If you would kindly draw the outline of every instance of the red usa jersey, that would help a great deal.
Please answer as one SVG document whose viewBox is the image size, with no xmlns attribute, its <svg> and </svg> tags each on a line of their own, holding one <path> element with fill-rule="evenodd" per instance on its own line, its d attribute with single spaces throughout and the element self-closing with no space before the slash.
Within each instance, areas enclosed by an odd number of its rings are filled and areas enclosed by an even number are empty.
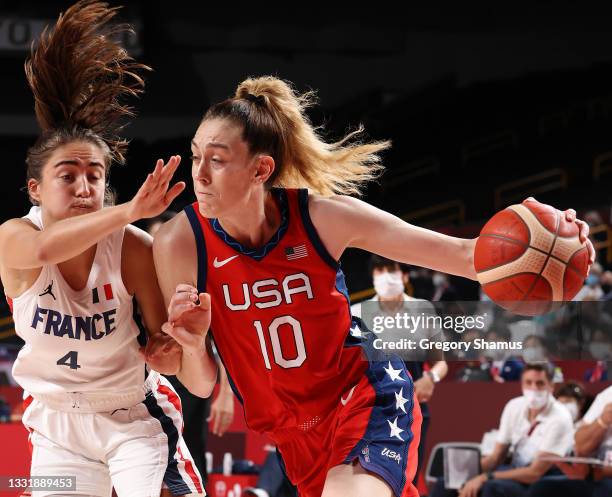
<svg viewBox="0 0 612 497">
<path fill-rule="evenodd" d="M 307 190 L 272 189 L 273 194 L 281 214 L 281 223 L 278 230 L 265 246 L 257 249 L 246 248 L 224 231 L 217 219 L 206 219 L 199 213 L 197 201 L 184 209 L 195 234 L 198 256 L 198 288 L 211 294 L 212 310 L 211 333 L 220 356 L 228 372 L 233 386 L 243 405 L 248 426 L 257 432 L 274 432 L 280 429 L 297 427 L 307 430 L 338 404 L 341 395 L 360 380 L 368 365 L 362 358 L 361 347 L 353 345 L 350 334 L 351 322 L 349 298 L 340 266 L 325 249 L 310 219 Z"/>
</svg>

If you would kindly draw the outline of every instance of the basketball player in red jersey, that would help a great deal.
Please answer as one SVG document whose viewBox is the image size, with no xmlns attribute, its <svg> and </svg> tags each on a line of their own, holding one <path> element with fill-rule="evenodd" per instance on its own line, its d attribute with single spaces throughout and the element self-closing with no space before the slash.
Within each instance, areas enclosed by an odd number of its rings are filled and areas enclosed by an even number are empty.
<svg viewBox="0 0 612 497">
<path fill-rule="evenodd" d="M 169 322 L 162 328 L 183 346 L 181 380 L 194 394 L 208 396 L 216 379 L 216 365 L 204 340 L 212 338 L 243 405 L 248 427 L 267 434 L 276 444 L 290 479 L 305 497 L 418 495 L 411 483 L 416 467 L 421 416 L 411 380 L 398 357 L 381 363 L 367 361 L 367 343 L 360 343 L 352 332 L 359 323 L 351 318 L 347 291 L 338 261 L 347 247 L 357 247 L 398 261 L 476 279 L 472 262 L 475 240 L 464 240 L 418 228 L 350 196 L 380 169 L 378 153 L 390 145 L 386 142 L 362 144 L 351 142 L 357 132 L 334 144 L 322 141 L 304 115 L 311 96 L 297 95 L 287 83 L 269 76 L 241 82 L 234 97 L 210 107 L 192 140 L 192 174 L 197 201 L 159 230 L 154 241 L 154 257 L 160 285 L 169 306 Z M 579 221 L 586 244 L 587 226 Z M 573 221 L 576 213 L 569 210 L 565 216 Z"/>
</svg>

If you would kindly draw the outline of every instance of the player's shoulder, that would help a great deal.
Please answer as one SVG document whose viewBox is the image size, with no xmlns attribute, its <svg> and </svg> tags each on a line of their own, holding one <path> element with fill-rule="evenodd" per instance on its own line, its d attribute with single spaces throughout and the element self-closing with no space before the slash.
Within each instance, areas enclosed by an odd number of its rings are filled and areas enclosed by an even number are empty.
<svg viewBox="0 0 612 497">
<path fill-rule="evenodd" d="M 194 234 L 186 214 L 182 211 L 161 226 L 157 231 L 153 239 L 153 250 L 155 254 L 165 255 L 172 254 L 172 258 L 179 261 L 186 257 L 191 257 L 195 255 L 195 241 Z"/>
<path fill-rule="evenodd" d="M 347 195 L 336 194 L 334 195 L 323 195 L 311 192 L 308 193 L 308 207 L 311 215 L 321 212 L 329 214 L 346 212 L 357 205 L 364 203 L 357 199 Z"/>
<path fill-rule="evenodd" d="M 177 245 L 187 240 L 193 239 L 193 233 L 188 218 L 184 211 L 182 211 L 159 227 L 154 237 L 154 245 L 172 246 Z"/>
<path fill-rule="evenodd" d="M 142 229 L 130 224 L 125 227 L 124 238 L 124 245 L 133 246 L 134 248 L 147 247 L 151 247 L 152 245 L 153 237 Z"/>
<path fill-rule="evenodd" d="M 0 224 L 0 233 L 13 233 L 16 231 L 25 229 L 27 230 L 40 231 L 39 227 L 34 224 L 33 222 L 26 218 L 12 218 Z"/>
</svg>

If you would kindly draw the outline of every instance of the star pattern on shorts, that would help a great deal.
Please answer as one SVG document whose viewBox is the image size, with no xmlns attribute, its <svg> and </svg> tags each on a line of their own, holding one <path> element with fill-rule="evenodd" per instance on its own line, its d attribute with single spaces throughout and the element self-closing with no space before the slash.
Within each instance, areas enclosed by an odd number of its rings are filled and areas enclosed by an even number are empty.
<svg viewBox="0 0 612 497">
<path fill-rule="evenodd" d="M 402 387 L 399 392 L 395 392 L 396 405 L 396 409 L 401 409 L 404 413 L 408 413 L 407 412 L 404 406 L 409 400 L 403 397 L 403 387 Z"/>
<path fill-rule="evenodd" d="M 400 435 L 404 430 L 398 427 L 397 424 L 398 418 L 397 416 L 393 422 L 392 422 L 388 420 L 387 421 L 390 427 L 390 437 L 397 437 L 399 440 L 404 441 Z"/>
<path fill-rule="evenodd" d="M 389 360 L 389 366 L 388 368 L 384 368 L 385 372 L 390 376 L 391 380 L 395 382 L 396 380 L 405 381 L 407 381 L 405 379 L 401 377 L 401 371 L 403 370 L 397 369 L 399 370 L 394 369 Z"/>
</svg>

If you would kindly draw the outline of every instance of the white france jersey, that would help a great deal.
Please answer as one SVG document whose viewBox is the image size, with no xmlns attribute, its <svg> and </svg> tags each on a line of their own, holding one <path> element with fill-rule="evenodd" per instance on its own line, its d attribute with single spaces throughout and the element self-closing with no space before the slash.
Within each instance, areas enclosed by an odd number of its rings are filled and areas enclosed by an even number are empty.
<svg viewBox="0 0 612 497">
<path fill-rule="evenodd" d="M 139 329 L 133 318 L 132 298 L 128 293 L 121 278 L 121 257 L 124 228 L 106 237 L 98 243 L 92 267 L 85 288 L 76 290 L 69 286 L 56 265 L 43 266 L 40 275 L 31 287 L 11 302 L 16 333 L 26 342 L 13 365 L 13 375 L 17 382 L 35 398 L 52 407 L 62 410 L 70 393 L 78 393 L 83 401 L 80 412 L 100 412 L 134 405 L 144 399 L 144 362 L 138 353 L 138 341 Z M 33 207 L 25 218 L 42 230 L 42 223 L 40 207 Z"/>
</svg>

